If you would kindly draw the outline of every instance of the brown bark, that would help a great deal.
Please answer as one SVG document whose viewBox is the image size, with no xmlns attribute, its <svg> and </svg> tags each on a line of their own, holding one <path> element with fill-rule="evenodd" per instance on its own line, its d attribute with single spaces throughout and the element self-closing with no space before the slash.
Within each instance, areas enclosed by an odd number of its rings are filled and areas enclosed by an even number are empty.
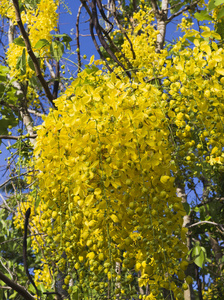
<svg viewBox="0 0 224 300">
<path fill-rule="evenodd" d="M 35 298 L 23 287 L 13 281 L 6 276 L 1 272 L 0 273 L 0 280 L 2 280 L 6 285 L 10 287 L 14 290 L 18 292 L 24 299 L 30 300 L 34 300 Z"/>
<path fill-rule="evenodd" d="M 187 196 L 185 192 L 184 187 L 180 184 L 176 184 L 178 185 L 177 190 L 177 196 L 181 198 L 182 199 L 182 203 L 187 203 Z M 187 300 L 194 300 L 195 298 L 192 285 L 191 283 L 189 286 L 188 284 L 188 289 L 184 291 L 184 299 Z M 190 224 L 191 226 L 191 219 L 190 215 L 185 215 L 183 219 L 183 227 L 188 227 Z M 186 273 L 186 276 L 192 276 L 194 271 L 193 266 L 194 265 L 189 265 L 185 273 Z M 186 242 L 188 250 L 190 251 L 192 247 L 191 238 L 190 234 L 188 234 Z M 190 261 L 190 256 L 189 259 Z"/>
<path fill-rule="evenodd" d="M 156 52 L 160 52 L 163 48 L 165 39 L 166 29 L 167 22 L 168 4 L 168 0 L 162 0 L 161 9 L 160 11 L 157 5 L 157 1 L 156 0 L 152 0 L 152 6 L 154 14 L 157 20 L 157 29 L 159 32 L 157 36 Z"/>
<path fill-rule="evenodd" d="M 221 248 L 216 239 L 212 237 L 211 233 L 208 232 L 209 238 L 213 252 L 214 252 L 216 263 L 218 267 L 219 275 L 221 275 L 222 267 L 223 267 L 223 263 L 221 263 L 222 256 L 223 256 Z"/>
</svg>

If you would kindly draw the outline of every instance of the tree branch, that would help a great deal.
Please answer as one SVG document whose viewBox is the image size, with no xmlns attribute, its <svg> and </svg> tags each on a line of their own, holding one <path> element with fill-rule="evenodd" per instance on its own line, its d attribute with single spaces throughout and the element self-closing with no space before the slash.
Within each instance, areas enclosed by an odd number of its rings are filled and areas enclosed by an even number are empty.
<svg viewBox="0 0 224 300">
<path fill-rule="evenodd" d="M 0 196 L 3 202 L 4 202 L 5 208 L 6 209 L 12 213 L 13 211 L 14 210 L 10 208 L 2 195 L 1 193 Z M 1 207 L 3 208 L 2 205 Z"/>
<path fill-rule="evenodd" d="M 93 24 L 92 19 L 90 19 L 90 23 L 89 24 L 91 37 L 95 46 L 96 49 L 99 54 L 101 59 L 104 61 L 106 66 L 108 70 L 112 73 L 113 71 L 108 64 L 100 49 L 99 45 L 97 43 L 94 33 L 93 28 Z"/>
<path fill-rule="evenodd" d="M 57 99 L 58 95 L 59 84 L 60 76 L 60 65 L 59 61 L 56 61 L 55 72 L 55 79 L 53 87 L 53 98 L 56 99 Z M 58 41 L 60 40 L 58 36 L 56 39 Z"/>
<path fill-rule="evenodd" d="M 53 101 L 54 99 L 52 94 L 51 93 L 47 83 L 44 78 L 41 71 L 39 63 L 32 49 L 30 41 L 27 33 L 22 22 L 20 13 L 19 8 L 18 0 L 12 0 L 13 2 L 14 7 L 15 11 L 17 24 L 24 40 L 28 54 L 32 60 L 35 68 L 36 75 L 38 78 L 41 84 L 44 89 L 46 95 L 48 99 L 52 104 L 55 108 L 55 105 Z"/>
<path fill-rule="evenodd" d="M 24 299 L 29 300 L 35 300 L 35 298 L 23 287 L 16 283 L 12 280 L 10 279 L 6 276 L 0 271 L 0 280 L 2 280 L 6 285 L 10 287 L 14 290 L 18 292 Z"/>
<path fill-rule="evenodd" d="M 195 223 L 191 225 L 187 226 L 189 228 L 200 225 L 205 224 L 209 224 L 214 225 L 220 227 L 223 232 L 224 235 L 224 228 L 222 224 L 220 224 L 210 221 L 201 221 L 196 223 Z"/>
<path fill-rule="evenodd" d="M 10 275 L 13 280 L 13 274 L 11 272 L 5 265 L 2 261 L 0 257 L 0 262 L 2 266 Z"/>
<path fill-rule="evenodd" d="M 16 136 L 4 135 L 0 135 L 0 139 L 7 139 L 18 140 L 22 138 L 22 136 Z M 38 136 L 36 135 L 31 135 L 33 136 L 29 135 L 24 137 L 34 139 Z"/>
<path fill-rule="evenodd" d="M 112 51 L 106 42 L 102 34 L 99 24 L 97 15 L 96 0 L 92 0 L 91 4 L 92 12 L 92 20 L 93 26 L 94 26 L 100 42 L 101 42 L 101 44 L 114 61 L 124 70 L 129 78 L 131 78 L 131 74 L 130 73 L 124 66 L 117 58 Z"/>
<path fill-rule="evenodd" d="M 31 211 L 31 210 L 32 209 L 28 208 L 25 214 L 24 234 L 23 243 L 23 258 L 24 268 L 29 280 L 34 287 L 36 291 L 36 292 L 38 296 L 38 290 L 29 272 L 27 261 L 27 238 L 28 224 Z"/>
<path fill-rule="evenodd" d="M 128 36 L 126 32 L 120 23 L 118 17 L 117 19 L 116 9 L 115 0 L 113 0 L 114 11 L 113 9 L 112 14 L 114 18 L 117 25 L 123 34 L 124 34 L 130 45 L 131 50 L 133 58 L 134 60 L 136 57 L 133 47 L 132 43 Z"/>
<path fill-rule="evenodd" d="M 0 135 L 0 139 L 7 139 L 18 140 L 22 137 L 20 136 L 16 136 L 4 135 Z"/>
<path fill-rule="evenodd" d="M 79 30 L 79 21 L 81 13 L 81 10 L 83 6 L 83 3 L 81 3 L 81 5 L 79 7 L 77 15 L 76 28 L 76 38 L 77 48 L 78 64 L 78 74 L 81 70 L 81 61 L 80 46 L 80 42 L 79 35 L 80 37 Z"/>
<path fill-rule="evenodd" d="M 31 109 L 27 109 L 29 113 L 33 114 L 38 117 L 43 117 L 44 114 L 41 113 Z"/>
<path fill-rule="evenodd" d="M 100 2 L 96 0 L 91 1 L 91 5 L 92 13 L 91 11 L 86 3 L 86 0 L 81 0 L 83 6 L 86 10 L 90 17 L 90 33 L 97 51 L 100 55 L 101 59 L 105 61 L 106 66 L 110 72 L 114 72 L 113 71 L 108 64 L 101 51 L 100 50 L 99 45 L 98 45 L 94 35 L 93 28 L 95 27 L 96 32 L 100 42 L 102 46 L 112 59 L 125 71 L 129 78 L 131 78 L 131 74 L 117 58 L 114 54 L 112 50 L 111 50 L 104 37 L 103 34 L 107 35 L 108 33 L 100 26 L 99 21 L 97 15 L 97 9 L 96 5 Z M 110 21 L 106 21 L 110 24 Z M 119 79 L 119 76 L 116 77 Z M 100 4 L 99 5 L 101 8 Z M 105 14 L 104 15 L 106 18 Z"/>
<path fill-rule="evenodd" d="M 6 184 L 15 179 L 24 175 L 26 175 L 31 172 L 33 171 L 28 171 L 23 173 L 22 173 L 18 175 L 14 176 L 10 178 L 0 185 L 0 189 L 6 185 Z"/>
<path fill-rule="evenodd" d="M 198 0 L 194 2 L 184 7 L 184 8 L 170 16 L 167 20 L 167 23 L 171 22 L 173 19 L 181 14 L 185 11 L 196 5 L 200 0 Z"/>
</svg>

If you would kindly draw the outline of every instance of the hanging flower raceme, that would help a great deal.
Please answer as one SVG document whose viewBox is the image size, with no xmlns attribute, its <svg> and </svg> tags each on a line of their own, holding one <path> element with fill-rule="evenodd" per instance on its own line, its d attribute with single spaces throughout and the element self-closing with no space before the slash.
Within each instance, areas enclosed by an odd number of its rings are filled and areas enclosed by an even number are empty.
<svg viewBox="0 0 224 300">
<path fill-rule="evenodd" d="M 65 285 L 70 293 L 86 296 L 89 290 L 112 299 L 118 295 L 130 298 L 138 293 L 136 285 L 144 296 L 148 287 L 151 294 L 143 299 L 159 299 L 164 289 L 171 292 L 176 299 L 183 299 L 182 284 L 188 264 L 186 260 L 187 250 L 185 239 L 186 229 L 182 227 L 182 220 L 185 213 L 181 201 L 177 196 L 174 181 L 183 166 L 197 173 L 223 163 L 223 65 L 224 61 L 223 50 L 214 43 L 210 43 L 195 37 L 194 46 L 181 48 L 181 43 L 175 44 L 170 57 L 166 50 L 155 54 L 155 40 L 156 32 L 145 21 L 145 14 L 138 13 L 136 17 L 136 32 L 128 31 L 135 49 L 139 55 L 134 58 L 126 40 L 122 49 L 134 67 L 132 80 L 126 77 L 118 66 L 112 74 L 104 73 L 94 65 L 86 68 L 55 103 L 58 109 L 50 112 L 38 130 L 38 135 L 35 147 L 33 166 L 38 172 L 38 210 L 31 220 L 33 228 L 44 234 L 34 243 L 35 247 L 44 245 L 45 260 L 50 266 L 67 275 L 64 280 Z M 46 269 L 35 274 L 39 281 L 44 281 L 46 277 Z M 138 32 L 138 25 L 143 21 L 142 32 Z M 74 283 L 74 287 L 67 287 L 72 278 Z M 30 200 L 35 208 L 35 197 L 31 197 Z M 212 115 L 217 112 L 214 121 Z M 186 36 L 181 42 L 185 44 Z"/>
<path fill-rule="evenodd" d="M 163 288 L 170 289 L 177 294 L 181 292 L 172 278 L 174 272 L 183 279 L 187 264 L 179 261 L 186 256 L 185 231 L 182 227 L 182 218 L 184 214 L 181 199 L 177 198 L 172 174 L 176 169 L 170 164 L 172 150 L 169 140 L 169 131 L 163 109 L 163 105 L 159 105 L 160 90 L 148 83 L 136 85 L 125 78 L 118 80 L 115 75 L 101 75 L 101 71 L 94 67 L 81 73 L 64 95 L 55 101 L 58 108 L 47 116 L 39 130 L 35 151 L 36 158 L 34 162 L 35 169 L 40 171 L 38 175 L 40 218 L 32 220 L 38 230 L 48 234 L 44 241 L 48 246 L 47 256 L 50 261 L 57 261 L 57 265 L 60 270 L 66 270 L 66 265 L 61 253 L 66 253 L 69 274 L 75 269 L 81 279 L 85 270 L 89 286 L 97 290 L 102 284 L 102 280 L 115 285 L 120 275 L 122 279 L 118 287 L 111 291 L 112 294 L 126 288 L 126 276 L 134 270 L 140 274 L 139 284 L 142 288 L 149 284 L 155 296 Z M 121 275 L 115 272 L 117 264 L 121 265 Z M 124 292 L 131 294 L 136 293 L 135 289 Z M 58 251 L 56 256 L 49 255 L 53 251 Z M 80 291 L 86 287 L 86 281 Z M 130 277 L 130 284 L 134 279 Z"/>
</svg>

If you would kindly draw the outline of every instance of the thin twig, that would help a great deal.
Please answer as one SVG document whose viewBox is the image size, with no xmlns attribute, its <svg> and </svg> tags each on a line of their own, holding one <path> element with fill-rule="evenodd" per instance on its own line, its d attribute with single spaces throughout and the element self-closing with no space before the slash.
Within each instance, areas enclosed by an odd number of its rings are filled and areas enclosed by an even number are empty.
<svg viewBox="0 0 224 300">
<path fill-rule="evenodd" d="M 13 276 L 11 272 L 5 265 L 2 261 L 1 257 L 0 260 L 2 266 L 10 275 L 13 280 Z"/>
<path fill-rule="evenodd" d="M 21 139 L 21 136 L 16 136 L 4 135 L 0 135 L 0 139 L 9 139 L 16 140 Z"/>
<path fill-rule="evenodd" d="M 104 21 L 106 21 L 109 25 L 110 23 L 111 27 L 108 31 L 107 34 L 109 34 L 112 30 L 113 29 L 113 25 L 106 16 L 104 12 L 103 7 L 101 1 L 102 0 L 96 0 L 96 3 L 100 12 L 102 17 L 103 17 Z"/>
<path fill-rule="evenodd" d="M 98 19 L 97 15 L 96 0 L 92 0 L 91 4 L 92 12 L 92 21 L 99 39 L 100 42 L 103 47 L 113 60 L 124 70 L 129 78 L 131 78 L 131 74 L 130 73 L 124 66 L 117 58 L 114 54 L 113 52 L 108 45 L 103 36 L 102 32 L 100 28 Z"/>
<path fill-rule="evenodd" d="M 189 228 L 203 224 L 209 224 L 214 225 L 220 227 L 224 234 L 224 229 L 223 225 L 210 221 L 202 221 L 195 223 L 187 227 Z"/>
<path fill-rule="evenodd" d="M 22 173 L 18 175 L 14 176 L 10 178 L 0 185 L 0 189 L 6 185 L 6 184 L 15 179 L 22 176 L 26 175 L 31 172 L 33 171 L 28 171 L 23 173 Z"/>
<path fill-rule="evenodd" d="M 10 208 L 2 195 L 1 193 L 0 196 L 1 197 L 3 202 L 4 202 L 4 204 L 8 210 L 8 211 L 12 212 L 14 211 Z"/>
<path fill-rule="evenodd" d="M 9 139 L 18 140 L 22 138 L 23 136 L 16 136 L 4 135 L 0 135 L 0 139 Z M 25 135 L 24 137 L 27 138 L 35 139 L 37 136 L 37 134 L 33 135 Z"/>
<path fill-rule="evenodd" d="M 114 1 L 114 3 L 115 11 L 112 11 L 112 14 L 114 18 L 117 25 L 126 38 L 130 45 L 130 47 L 132 54 L 133 59 L 136 59 L 136 55 L 134 51 L 133 45 L 126 32 L 120 23 L 116 15 L 116 6 Z"/>
<path fill-rule="evenodd" d="M 113 71 L 108 64 L 100 49 L 99 45 L 98 45 L 94 34 L 93 27 L 94 29 L 93 23 L 91 18 L 89 23 L 91 36 L 96 49 L 99 54 L 101 59 L 105 62 L 105 64 L 108 70 L 112 73 Z"/>
<path fill-rule="evenodd" d="M 80 38 L 79 27 L 79 21 L 81 13 L 81 10 L 83 6 L 83 3 L 81 3 L 81 5 L 79 7 L 77 15 L 76 28 L 76 38 L 77 48 L 78 64 L 78 74 L 81 70 L 81 60 L 80 45 L 80 40 L 79 36 Z"/>
<path fill-rule="evenodd" d="M 173 19 L 189 9 L 199 3 L 200 0 L 198 0 L 194 2 L 184 7 L 184 8 L 170 16 L 167 20 L 167 24 L 168 23 Z"/>
</svg>

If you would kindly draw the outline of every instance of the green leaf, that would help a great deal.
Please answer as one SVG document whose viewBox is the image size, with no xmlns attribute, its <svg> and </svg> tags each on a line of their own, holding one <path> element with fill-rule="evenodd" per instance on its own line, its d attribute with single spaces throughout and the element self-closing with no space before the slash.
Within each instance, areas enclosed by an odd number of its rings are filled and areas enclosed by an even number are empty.
<svg viewBox="0 0 224 300">
<path fill-rule="evenodd" d="M 35 202 L 35 207 L 36 209 L 39 205 L 41 198 L 39 196 L 38 198 Z"/>
<path fill-rule="evenodd" d="M 218 20 L 222 18 L 223 16 L 224 18 L 224 7 L 222 7 L 219 11 L 217 17 Z"/>
<path fill-rule="evenodd" d="M 21 37 L 17 37 L 19 38 L 15 38 L 13 42 L 14 42 L 14 44 L 24 47 L 25 47 L 25 43 L 23 38 Z"/>
<path fill-rule="evenodd" d="M 66 34 L 62 39 L 62 41 L 65 45 L 65 47 L 69 50 L 71 50 L 70 42 L 72 41 L 72 38 Z"/>
<path fill-rule="evenodd" d="M 211 11 L 216 7 L 215 0 L 210 0 L 208 6 L 208 11 Z"/>
<path fill-rule="evenodd" d="M 0 65 L 0 74 L 4 76 L 6 76 L 9 72 L 9 68 L 5 66 Z"/>
<path fill-rule="evenodd" d="M 189 215 L 191 211 L 190 205 L 187 203 L 182 203 L 187 215 Z"/>
<path fill-rule="evenodd" d="M 216 32 L 220 35 L 223 40 L 224 38 L 224 19 L 221 19 L 221 21 L 220 19 L 218 23 L 217 21 L 216 28 Z"/>
<path fill-rule="evenodd" d="M 33 62 L 29 54 L 28 57 L 28 64 L 30 68 L 34 71 L 35 71 L 34 63 Z"/>
<path fill-rule="evenodd" d="M 52 55 L 57 62 L 60 60 L 64 52 L 64 46 L 62 42 L 56 40 L 54 41 L 53 41 L 50 48 L 51 52 Z"/>
<path fill-rule="evenodd" d="M 33 77 L 29 78 L 30 85 L 34 88 L 40 87 L 38 88 L 42 87 L 41 86 L 36 76 L 31 76 Z"/>
<path fill-rule="evenodd" d="M 195 212 L 198 212 L 199 211 L 199 207 L 196 206 L 194 209 Z"/>
<path fill-rule="evenodd" d="M 212 20 L 213 20 L 211 16 L 208 14 L 207 10 L 202 10 L 204 11 L 197 12 L 194 14 L 195 18 L 199 21 Z"/>
<path fill-rule="evenodd" d="M 220 216 L 221 218 L 220 212 L 222 205 L 222 204 L 218 202 L 214 202 L 214 201 L 212 202 L 207 204 L 208 206 L 208 210 L 211 217 L 212 217 L 212 221 L 217 222 L 215 223 L 220 223 Z"/>
<path fill-rule="evenodd" d="M 194 16 L 195 16 L 197 20 L 201 21 L 210 20 L 212 21 L 213 19 L 208 13 L 205 9 L 204 11 L 199 12 L 201 13 L 197 12 L 196 12 Z"/>
<path fill-rule="evenodd" d="M 193 43 L 195 39 L 195 37 L 193 36 L 189 37 L 187 37 L 188 40 Z M 202 41 L 204 41 L 204 39 L 202 38 L 197 38 L 197 40 L 201 42 Z"/>
<path fill-rule="evenodd" d="M 22 54 L 23 55 L 19 57 L 17 61 L 16 68 L 20 70 L 22 75 L 24 75 L 26 72 L 26 52 L 24 47 Z"/>
<path fill-rule="evenodd" d="M 37 4 L 41 3 L 40 2 L 39 0 L 26 0 L 24 4 L 25 4 L 26 8 L 31 9 L 37 9 Z"/>
<path fill-rule="evenodd" d="M 42 294 L 44 292 L 46 292 L 46 288 L 45 288 L 43 283 L 42 282 L 39 286 L 38 284 L 38 288 L 41 290 Z"/>
<path fill-rule="evenodd" d="M 71 43 L 72 39 L 68 34 L 53 34 L 51 35 L 58 38 L 62 38 L 62 42 L 64 43 L 66 48 L 69 50 L 71 50 L 70 41 Z"/>
<path fill-rule="evenodd" d="M 12 293 L 9 297 L 9 299 L 15 299 L 17 295 L 17 292 L 15 291 L 14 290 L 13 295 Z"/>
<path fill-rule="evenodd" d="M 0 84 L 0 98 L 2 98 L 5 92 L 5 86 L 2 84 Z M 1 77 L 0 75 L 0 79 L 1 81 Z"/>
<path fill-rule="evenodd" d="M 202 268 L 204 263 L 205 263 L 206 259 L 206 252 L 205 248 L 198 245 L 197 245 L 193 248 L 192 253 L 192 257 L 194 261 L 194 262 L 198 267 Z"/>
<path fill-rule="evenodd" d="M 205 220 L 206 212 L 205 207 L 203 206 L 199 208 L 200 216 L 200 220 Z"/>
<path fill-rule="evenodd" d="M 49 45 L 49 41 L 48 41 L 45 39 L 41 39 L 35 44 L 35 48 L 38 49 L 40 49 L 48 45 Z"/>
<path fill-rule="evenodd" d="M 224 4 L 224 0 L 216 0 L 214 1 L 216 6 L 218 6 Z"/>
<path fill-rule="evenodd" d="M 6 226 L 6 222 L 3 220 L 1 220 L 2 226 L 2 228 L 5 228 Z"/>
</svg>

